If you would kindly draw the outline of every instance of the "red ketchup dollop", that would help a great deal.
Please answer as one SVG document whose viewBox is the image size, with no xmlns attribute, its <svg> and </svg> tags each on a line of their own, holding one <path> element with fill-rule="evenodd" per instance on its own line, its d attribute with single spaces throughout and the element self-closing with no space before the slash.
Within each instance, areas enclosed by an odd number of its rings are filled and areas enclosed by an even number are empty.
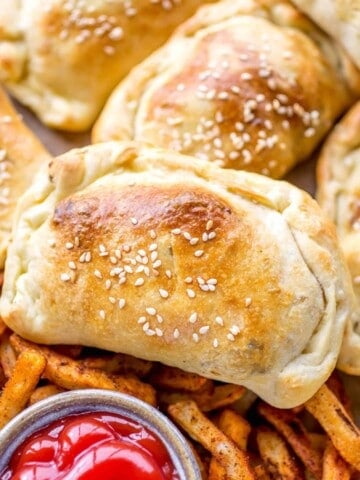
<svg viewBox="0 0 360 480">
<path fill-rule="evenodd" d="M 0 475 L 0 480 L 148 480 L 180 480 L 165 446 L 157 436 L 146 428 L 134 421 L 113 413 L 94 412 L 70 416 L 50 424 L 32 436 L 16 450 L 7 468 Z"/>
</svg>

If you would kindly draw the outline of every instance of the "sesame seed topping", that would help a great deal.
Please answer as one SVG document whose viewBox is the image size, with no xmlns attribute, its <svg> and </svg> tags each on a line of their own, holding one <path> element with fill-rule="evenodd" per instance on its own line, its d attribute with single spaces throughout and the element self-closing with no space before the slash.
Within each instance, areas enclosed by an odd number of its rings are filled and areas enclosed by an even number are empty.
<svg viewBox="0 0 360 480">
<path fill-rule="evenodd" d="M 153 264 L 153 268 L 155 268 L 155 269 L 161 266 L 162 263 L 161 260 L 156 260 Z"/>
<path fill-rule="evenodd" d="M 149 328 L 150 329 L 148 329 L 145 331 L 146 335 L 150 336 L 154 336 L 156 333 L 155 331 Z"/>
<path fill-rule="evenodd" d="M 163 289 L 159 289 L 159 293 L 162 298 L 168 298 L 169 294 L 167 290 Z"/>
<path fill-rule="evenodd" d="M 143 331 L 147 331 L 150 327 L 150 325 L 148 321 L 146 321 L 143 325 Z"/>
<path fill-rule="evenodd" d="M 170 279 L 172 278 L 172 272 L 170 270 L 166 270 L 165 272 L 166 276 Z"/>
<path fill-rule="evenodd" d="M 216 337 L 213 341 L 213 347 L 216 348 L 219 346 L 219 343 L 217 338 Z"/>
<path fill-rule="evenodd" d="M 97 278 L 102 279 L 103 277 L 101 272 L 97 269 L 94 271 L 94 274 Z"/>
<path fill-rule="evenodd" d="M 68 264 L 69 268 L 73 270 L 76 270 L 76 265 L 74 261 L 69 261 Z"/>
<path fill-rule="evenodd" d="M 187 291 L 187 294 L 189 298 L 195 298 L 196 294 L 195 294 L 194 290 L 190 289 L 185 290 Z"/>
<path fill-rule="evenodd" d="M 193 280 L 192 277 L 186 277 L 184 280 L 185 283 L 190 284 L 191 284 Z"/>
<path fill-rule="evenodd" d="M 104 320 L 106 316 L 106 312 L 104 310 L 100 310 L 99 313 L 100 318 Z"/>
<path fill-rule="evenodd" d="M 224 324 L 223 318 L 220 316 L 216 316 L 215 321 L 218 325 L 223 326 Z"/>
<path fill-rule="evenodd" d="M 108 297 L 108 298 L 110 302 L 110 303 L 115 304 L 116 302 L 116 301 L 115 297 L 111 296 Z"/>
<path fill-rule="evenodd" d="M 60 276 L 60 279 L 65 282 L 69 281 L 71 278 L 71 276 L 70 275 L 66 273 L 62 273 Z"/>
<path fill-rule="evenodd" d="M 68 248 L 69 250 L 74 248 L 74 244 L 70 242 L 66 242 L 65 246 L 67 250 Z"/>
<path fill-rule="evenodd" d="M 199 342 L 199 335 L 197 333 L 193 333 L 192 336 L 193 339 L 195 343 Z"/>
<path fill-rule="evenodd" d="M 146 317 L 144 316 L 140 316 L 142 317 L 139 317 L 137 322 L 140 324 L 144 324 L 146 321 Z"/>
<path fill-rule="evenodd" d="M 197 250 L 194 252 L 194 256 L 196 257 L 200 257 L 204 254 L 204 250 Z"/>
<path fill-rule="evenodd" d="M 155 231 L 154 230 L 150 230 L 149 234 L 150 232 L 150 237 L 153 239 L 155 239 L 157 236 Z"/>
<path fill-rule="evenodd" d="M 231 333 L 235 336 L 239 334 L 240 330 L 240 328 L 236 325 L 232 325 L 229 330 L 230 330 Z"/>
<path fill-rule="evenodd" d="M 190 244 L 191 245 L 195 245 L 199 242 L 199 238 L 195 237 L 194 237 L 192 238 L 191 238 L 189 242 Z"/>
<path fill-rule="evenodd" d="M 228 340 L 233 341 L 235 341 L 235 338 L 233 334 L 232 333 L 228 333 L 227 336 Z"/>
<path fill-rule="evenodd" d="M 151 307 L 147 307 L 146 310 L 147 313 L 152 316 L 155 316 L 156 314 L 157 313 L 155 308 Z"/>
<path fill-rule="evenodd" d="M 159 328 L 155 328 L 155 331 L 156 335 L 160 337 L 163 336 L 163 331 Z"/>
<path fill-rule="evenodd" d="M 134 284 L 136 286 L 142 286 L 144 283 L 144 279 L 141 277 L 137 279 Z"/>
<path fill-rule="evenodd" d="M 171 229 L 171 233 L 176 234 L 174 235 L 179 235 L 181 232 L 180 228 L 176 228 L 172 230 Z"/>
<path fill-rule="evenodd" d="M 250 297 L 246 297 L 248 298 L 245 298 L 245 305 L 246 307 L 250 306 L 251 302 L 252 304 L 252 299 Z"/>
<path fill-rule="evenodd" d="M 139 224 L 138 223 L 138 220 L 135 218 L 133 217 L 130 219 L 132 224 L 135 225 Z"/>
<path fill-rule="evenodd" d="M 195 323 L 197 321 L 198 315 L 196 312 L 194 312 L 190 315 L 189 320 L 190 323 Z"/>
<path fill-rule="evenodd" d="M 158 245 L 155 243 L 151 244 L 149 247 L 149 251 L 152 252 L 158 248 Z"/>
<path fill-rule="evenodd" d="M 179 330 L 176 328 L 175 329 L 173 333 L 173 337 L 176 339 L 179 338 L 180 334 Z"/>
<path fill-rule="evenodd" d="M 210 327 L 207 325 L 206 326 L 202 326 L 199 330 L 199 332 L 201 335 L 205 334 L 209 331 Z"/>
</svg>

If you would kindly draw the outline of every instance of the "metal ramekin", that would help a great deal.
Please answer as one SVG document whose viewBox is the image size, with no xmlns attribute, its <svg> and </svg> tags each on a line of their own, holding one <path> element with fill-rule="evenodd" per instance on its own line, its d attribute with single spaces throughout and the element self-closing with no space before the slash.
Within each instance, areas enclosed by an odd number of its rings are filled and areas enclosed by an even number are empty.
<svg viewBox="0 0 360 480">
<path fill-rule="evenodd" d="M 199 468 L 189 444 L 171 421 L 165 415 L 146 403 L 131 396 L 108 390 L 94 389 L 86 389 L 66 392 L 55 395 L 37 403 L 26 409 L 9 422 L 0 432 L 0 473 L 7 467 L 15 450 L 25 442 L 31 435 L 55 421 L 70 415 L 87 412 L 109 412 L 122 415 L 141 424 L 157 435 L 167 448 L 171 459 L 178 473 L 180 480 L 200 480 L 201 476 Z"/>
</svg>

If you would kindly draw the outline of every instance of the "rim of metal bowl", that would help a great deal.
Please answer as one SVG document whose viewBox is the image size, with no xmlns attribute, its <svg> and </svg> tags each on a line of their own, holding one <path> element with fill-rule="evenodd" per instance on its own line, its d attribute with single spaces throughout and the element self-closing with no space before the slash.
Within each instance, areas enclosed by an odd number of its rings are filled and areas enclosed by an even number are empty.
<svg viewBox="0 0 360 480">
<path fill-rule="evenodd" d="M 10 421 L 0 432 L 0 473 L 7 467 L 15 450 L 27 440 L 29 436 L 53 422 L 66 416 L 81 413 L 99 411 L 117 413 L 140 423 L 156 434 L 166 447 L 178 474 L 180 480 L 199 480 L 201 476 L 198 464 L 189 444 L 177 427 L 162 413 L 154 407 L 136 398 L 129 395 L 109 390 L 93 389 L 84 389 L 60 393 L 38 402 L 24 410 Z"/>
</svg>

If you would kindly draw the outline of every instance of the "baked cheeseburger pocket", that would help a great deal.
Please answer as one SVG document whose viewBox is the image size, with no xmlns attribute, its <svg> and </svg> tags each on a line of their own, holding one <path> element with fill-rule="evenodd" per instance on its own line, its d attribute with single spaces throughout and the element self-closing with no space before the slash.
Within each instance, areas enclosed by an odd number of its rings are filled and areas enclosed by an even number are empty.
<svg viewBox="0 0 360 480">
<path fill-rule="evenodd" d="M 94 142 L 110 140 L 134 140 L 205 159 L 225 168 L 244 169 L 279 178 L 301 161 L 309 157 L 341 113 L 353 103 L 360 93 L 360 73 L 340 46 L 286 0 L 225 0 L 201 8 L 198 13 L 181 25 L 165 45 L 132 70 L 111 95 L 93 130 Z"/>
<path fill-rule="evenodd" d="M 280 407 L 291 407 L 309 399 L 327 378 L 335 366 L 346 321 L 351 312 L 353 295 L 348 273 L 338 248 L 334 228 L 308 194 L 285 182 L 279 182 L 254 174 L 221 169 L 213 165 L 169 151 L 142 147 L 132 143 L 109 142 L 71 151 L 53 161 L 48 176 L 44 175 L 28 190 L 19 203 L 13 241 L 7 258 L 0 310 L 1 317 L 15 332 L 35 342 L 50 344 L 79 344 L 98 347 L 168 364 L 218 380 L 245 385 L 271 403 Z"/>
<path fill-rule="evenodd" d="M 3 0 L 0 12 L 0 78 L 17 99 L 32 109 L 43 122 L 52 127 L 75 131 L 86 130 L 92 125 L 111 91 L 132 67 L 161 45 L 179 24 L 194 13 L 203 0 L 85 0 L 29 0 L 25 1 Z"/>
<path fill-rule="evenodd" d="M 334 129 L 325 143 L 319 158 L 317 172 L 317 182 L 318 186 L 317 197 L 321 206 L 329 217 L 336 225 L 340 244 L 345 256 L 351 275 L 357 302 L 357 308 L 346 328 L 343 345 L 338 364 L 339 368 L 351 374 L 360 375 L 360 227 L 360 103 L 358 101 Z"/>
</svg>

